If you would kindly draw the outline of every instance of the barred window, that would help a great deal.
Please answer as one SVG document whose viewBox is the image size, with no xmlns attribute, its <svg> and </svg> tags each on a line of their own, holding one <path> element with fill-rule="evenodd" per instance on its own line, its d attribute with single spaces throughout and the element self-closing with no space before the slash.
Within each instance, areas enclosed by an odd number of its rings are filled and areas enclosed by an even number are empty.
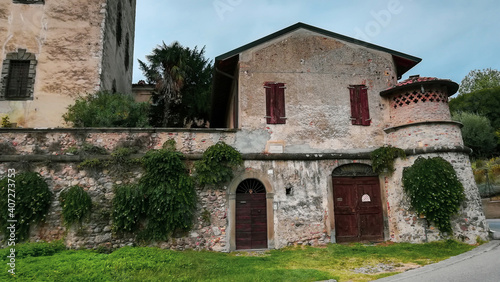
<svg viewBox="0 0 500 282">
<path fill-rule="evenodd" d="M 26 52 L 26 49 L 20 49 L 15 53 L 9 53 L 3 63 L 0 82 L 0 100 L 29 100 L 33 99 L 33 92 L 35 76 L 36 58 L 34 54 Z"/>
<path fill-rule="evenodd" d="M 23 99 L 29 97 L 28 90 L 29 73 L 30 61 L 26 60 L 14 60 L 10 61 L 9 74 L 7 78 L 6 91 L 5 95 L 6 99 Z"/>
<path fill-rule="evenodd" d="M 44 4 L 44 0 L 13 0 L 13 3 L 24 4 Z"/>
</svg>

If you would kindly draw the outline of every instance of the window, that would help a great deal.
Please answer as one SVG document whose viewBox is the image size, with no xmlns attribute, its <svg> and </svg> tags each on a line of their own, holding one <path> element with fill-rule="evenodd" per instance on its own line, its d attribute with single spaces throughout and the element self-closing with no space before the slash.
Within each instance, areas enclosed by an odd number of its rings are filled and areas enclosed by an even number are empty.
<svg viewBox="0 0 500 282">
<path fill-rule="evenodd" d="M 13 3 L 24 4 L 44 4 L 44 0 L 13 0 Z"/>
<path fill-rule="evenodd" d="M 266 90 L 266 114 L 267 124 L 286 124 L 285 105 L 285 84 L 283 83 L 265 82 L 264 87 Z"/>
<path fill-rule="evenodd" d="M 122 7 L 121 2 L 118 2 L 117 7 L 116 29 L 116 42 L 118 46 L 121 46 L 122 38 Z"/>
<path fill-rule="evenodd" d="M 20 49 L 15 53 L 8 53 L 3 63 L 0 84 L 0 100 L 28 100 L 33 99 L 33 91 L 35 75 L 36 58 L 34 54 L 26 52 L 26 49 Z"/>
<path fill-rule="evenodd" d="M 369 126 L 371 123 L 371 119 L 369 113 L 368 98 L 367 91 L 367 87 L 364 85 L 350 85 L 349 88 L 350 92 L 351 114 L 351 120 L 353 125 L 358 125 Z"/>
</svg>

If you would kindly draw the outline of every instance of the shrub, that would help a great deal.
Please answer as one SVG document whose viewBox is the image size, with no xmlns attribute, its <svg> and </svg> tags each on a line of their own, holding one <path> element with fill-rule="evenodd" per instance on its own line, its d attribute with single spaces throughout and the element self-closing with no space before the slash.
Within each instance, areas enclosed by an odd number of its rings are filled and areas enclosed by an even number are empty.
<svg viewBox="0 0 500 282">
<path fill-rule="evenodd" d="M 52 193 L 44 179 L 37 173 L 31 172 L 27 172 L 16 175 L 12 178 L 5 177 L 0 182 L 0 232 L 7 232 L 8 220 L 16 219 L 16 237 L 20 242 L 28 239 L 29 235 L 30 225 L 38 223 L 44 219 L 50 207 L 52 195 Z M 11 188 L 15 188 L 15 209 L 10 209 L 8 199 L 13 199 L 7 195 L 13 194 Z"/>
<path fill-rule="evenodd" d="M 86 191 L 84 191 L 82 187 L 78 186 L 73 186 L 68 189 L 61 192 L 59 199 L 62 207 L 62 213 L 64 221 L 67 225 L 70 225 L 77 222 L 81 223 L 82 219 L 91 212 L 92 206 L 92 202 L 90 197 Z"/>
<path fill-rule="evenodd" d="M 233 176 L 233 168 L 243 163 L 241 154 L 237 150 L 223 142 L 218 142 L 218 143 L 208 148 L 204 153 L 201 160 L 195 163 L 196 178 L 200 185 L 222 183 L 230 180 Z"/>
<path fill-rule="evenodd" d="M 495 132 L 489 121 L 486 117 L 477 114 L 464 112 L 453 115 L 453 119 L 463 124 L 462 132 L 464 143 L 465 145 L 473 150 L 473 157 L 477 158 L 482 157 L 489 157 L 494 153 L 497 143 Z"/>
<path fill-rule="evenodd" d="M 68 112 L 63 115 L 65 122 L 74 126 L 72 127 L 148 127 L 148 114 L 149 104 L 145 103 L 136 103 L 131 96 L 103 91 L 83 97 L 78 98 L 73 105 L 69 106 Z"/>
<path fill-rule="evenodd" d="M 409 197 L 412 206 L 417 213 L 426 215 L 427 219 L 433 221 L 441 232 L 451 232 L 450 216 L 457 212 L 461 204 L 465 197 L 463 185 L 458 179 L 455 171 L 451 164 L 442 158 L 438 157 L 426 159 L 419 157 L 412 166 L 404 169 L 403 174 L 403 184 L 404 190 Z"/>
</svg>

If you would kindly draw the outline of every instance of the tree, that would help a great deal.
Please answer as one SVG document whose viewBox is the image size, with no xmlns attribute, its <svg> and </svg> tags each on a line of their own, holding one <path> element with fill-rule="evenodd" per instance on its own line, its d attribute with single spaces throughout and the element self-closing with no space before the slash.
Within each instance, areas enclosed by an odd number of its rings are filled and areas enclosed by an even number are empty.
<svg viewBox="0 0 500 282">
<path fill-rule="evenodd" d="M 450 100 L 449 105 L 452 115 L 457 114 L 461 112 L 474 112 L 486 117 L 490 120 L 491 125 L 495 129 L 500 129 L 500 85 L 499 87 L 491 88 L 484 89 L 469 93 L 464 94 Z"/>
<path fill-rule="evenodd" d="M 156 47 L 150 55 L 146 56 L 147 63 L 139 60 L 140 69 L 142 70 L 149 84 L 155 84 L 155 90 L 153 94 L 153 103 L 151 111 L 150 121 L 151 125 L 161 127 L 183 127 L 201 120 L 202 121 L 207 121 L 209 112 L 209 102 L 213 69 L 211 61 L 204 58 L 205 47 L 198 51 L 197 46 L 193 49 L 183 46 L 177 42 L 167 45 L 163 41 L 163 44 Z"/>
<path fill-rule="evenodd" d="M 489 121 L 486 117 L 477 114 L 466 112 L 461 112 L 454 115 L 453 119 L 463 124 L 462 133 L 465 145 L 473 150 L 473 157 L 477 158 L 484 157 L 488 157 L 493 156 L 497 143 L 495 132 Z"/>
<path fill-rule="evenodd" d="M 117 93 L 113 93 L 102 91 L 76 99 L 75 104 L 69 106 L 67 112 L 62 116 L 66 123 L 71 124 L 75 127 L 148 127 L 148 111 L 149 107 L 147 103 L 138 103 L 130 96 Z"/>
<path fill-rule="evenodd" d="M 461 82 L 459 90 L 459 96 L 464 94 L 473 92 L 484 89 L 497 87 L 500 86 L 500 71 L 490 68 L 480 70 L 473 70 L 469 72 L 469 73 Z"/>
</svg>

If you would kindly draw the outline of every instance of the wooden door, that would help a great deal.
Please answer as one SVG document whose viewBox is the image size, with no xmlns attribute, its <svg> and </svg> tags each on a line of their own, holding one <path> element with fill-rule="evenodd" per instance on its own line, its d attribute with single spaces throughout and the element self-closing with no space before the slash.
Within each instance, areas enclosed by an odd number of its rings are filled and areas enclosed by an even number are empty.
<svg viewBox="0 0 500 282">
<path fill-rule="evenodd" d="M 240 189 L 241 183 L 237 190 L 236 197 L 236 249 L 260 249 L 268 247 L 267 236 L 267 221 L 266 196 L 264 187 L 251 189 Z"/>
<path fill-rule="evenodd" d="M 333 177 L 335 225 L 337 243 L 340 242 L 379 241 L 383 240 L 383 220 L 379 181 L 378 177 Z"/>
</svg>

